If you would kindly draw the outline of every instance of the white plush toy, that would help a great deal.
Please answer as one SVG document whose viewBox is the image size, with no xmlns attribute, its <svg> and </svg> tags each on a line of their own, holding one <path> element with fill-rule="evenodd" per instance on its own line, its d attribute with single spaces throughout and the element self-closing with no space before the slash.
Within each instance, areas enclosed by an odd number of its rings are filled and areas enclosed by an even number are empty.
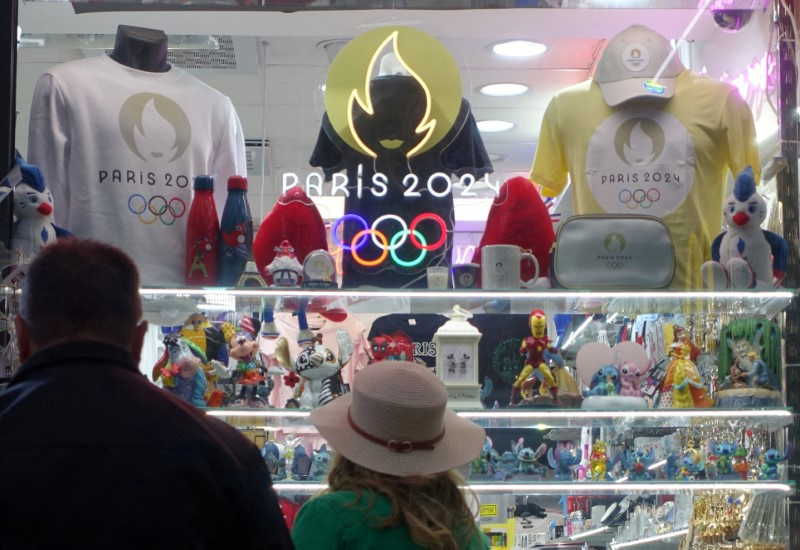
<svg viewBox="0 0 800 550">
<path fill-rule="evenodd" d="M 12 173 L 0 182 L 0 195 L 4 196 L 13 188 L 13 213 L 15 220 L 12 226 L 10 248 L 18 250 L 26 255 L 36 254 L 44 245 L 54 242 L 59 237 L 71 236 L 70 232 L 53 224 L 53 202 L 51 194 L 45 185 L 44 178 L 40 170 L 37 166 L 24 162 L 18 154 L 15 160 L 16 165 Z"/>
<path fill-rule="evenodd" d="M 785 240 L 780 236 L 772 232 L 763 230 L 760 226 L 766 217 L 766 201 L 756 190 L 754 172 L 749 165 L 737 176 L 732 194 L 726 199 L 723 214 L 728 228 L 716 238 L 712 244 L 712 261 L 706 262 L 701 266 L 701 274 L 704 286 L 712 289 L 766 287 L 779 286 L 784 276 L 787 260 L 788 248 Z"/>
</svg>

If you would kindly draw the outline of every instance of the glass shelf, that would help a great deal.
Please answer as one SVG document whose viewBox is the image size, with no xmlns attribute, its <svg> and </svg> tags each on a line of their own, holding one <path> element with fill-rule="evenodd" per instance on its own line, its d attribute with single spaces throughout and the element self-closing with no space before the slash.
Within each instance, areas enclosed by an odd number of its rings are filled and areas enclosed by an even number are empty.
<svg viewBox="0 0 800 550">
<path fill-rule="evenodd" d="M 659 548 L 677 548 L 678 545 L 688 533 L 688 528 L 640 539 L 635 541 L 618 542 L 614 541 L 610 542 L 609 548 L 612 550 L 620 550 L 624 548 L 635 548 L 639 547 L 646 548 L 650 550 L 655 550 Z"/>
<path fill-rule="evenodd" d="M 511 479 L 503 482 L 494 482 L 470 481 L 467 486 L 476 493 L 510 493 L 548 495 L 591 495 L 650 494 L 692 494 L 700 492 L 726 491 L 745 492 L 772 492 L 789 496 L 794 490 L 794 482 L 788 481 L 635 481 L 621 483 L 607 482 L 570 482 L 548 481 L 525 482 Z M 328 487 L 324 482 L 281 480 L 273 483 L 276 491 L 307 493 L 313 493 Z"/>
<path fill-rule="evenodd" d="M 698 313 L 763 315 L 769 318 L 786 308 L 794 297 L 796 291 L 784 289 L 709 292 L 644 291 L 638 292 L 613 290 L 593 291 L 569 290 L 507 291 L 404 289 L 330 290 L 287 288 L 282 289 L 216 288 L 142 288 L 141 292 L 146 312 L 180 309 L 228 311 L 260 311 L 264 302 L 279 310 L 296 310 L 300 304 L 306 304 L 309 310 L 343 309 L 350 313 L 440 313 L 450 311 L 455 304 L 474 313 L 528 313 L 535 308 L 544 308 L 552 311 L 597 314 L 616 313 L 630 315 L 641 313 L 672 313 L 681 314 Z"/>
<path fill-rule="evenodd" d="M 130 11 L 132 5 L 141 10 L 185 10 L 212 9 L 262 11 L 275 10 L 291 12 L 309 10 L 396 9 L 408 6 L 395 0 L 218 0 L 27 0 L 33 3 L 51 3 L 68 1 L 75 5 L 76 13 L 125 10 Z M 537 2 L 519 2 L 519 0 L 494 1 L 478 0 L 430 0 L 426 2 L 415 2 L 413 9 L 450 9 L 531 8 L 554 9 L 556 5 L 544 5 Z M 624 6 L 609 5 L 609 2 L 602 0 L 562 0 L 559 7 L 565 9 L 592 8 L 643 8 L 696 9 L 697 0 L 663 0 L 659 2 L 652 0 L 628 0 Z M 727 0 L 731 7 L 751 8 L 751 0 Z"/>
<path fill-rule="evenodd" d="M 610 427 L 622 430 L 633 428 L 739 427 L 762 428 L 774 431 L 792 424 L 793 414 L 790 409 L 760 409 L 746 410 L 713 408 L 709 409 L 663 409 L 628 411 L 598 411 L 567 409 L 487 410 L 456 411 L 458 415 L 468 419 L 485 428 L 540 429 L 596 427 Z M 295 430 L 300 428 L 314 430 L 307 419 L 310 411 L 295 409 L 243 409 L 221 408 L 217 409 L 206 409 L 207 414 L 219 417 L 236 427 L 272 430 Z"/>
</svg>

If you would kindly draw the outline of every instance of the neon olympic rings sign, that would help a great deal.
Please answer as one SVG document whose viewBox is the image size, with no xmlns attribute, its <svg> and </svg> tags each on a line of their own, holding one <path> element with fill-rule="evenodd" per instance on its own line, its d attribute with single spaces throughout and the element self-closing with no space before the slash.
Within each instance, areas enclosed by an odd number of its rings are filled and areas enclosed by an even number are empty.
<svg viewBox="0 0 800 550">
<path fill-rule="evenodd" d="M 409 225 L 403 218 L 394 214 L 388 214 L 382 215 L 375 219 L 371 227 L 362 216 L 348 212 L 334 221 L 331 227 L 331 234 L 333 239 L 342 250 L 349 251 L 356 262 L 365 267 L 373 267 L 381 264 L 390 256 L 397 265 L 410 268 L 420 264 L 424 259 L 429 251 L 436 250 L 444 246 L 447 238 L 447 227 L 443 218 L 435 213 L 422 213 L 416 216 Z M 338 227 L 347 220 L 352 220 L 361 225 L 362 229 L 355 234 L 349 243 L 342 242 L 337 235 Z M 438 224 L 440 231 L 439 239 L 429 244 L 417 227 L 423 220 L 430 220 Z M 400 258 L 397 254 L 397 249 L 403 245 L 408 239 L 420 252 L 415 259 L 408 260 Z M 362 258 L 358 251 L 363 248 L 371 238 L 372 243 L 381 251 L 377 258 L 369 260 Z M 396 221 L 402 228 L 389 238 L 377 227 L 384 221 Z"/>
<path fill-rule="evenodd" d="M 136 215 L 141 223 L 148 225 L 152 224 L 159 220 L 165 225 L 173 225 L 177 219 L 183 216 L 186 211 L 186 205 L 184 201 L 178 197 L 174 197 L 168 201 L 164 196 L 160 195 L 153 196 L 148 200 L 142 195 L 137 193 L 131 195 L 128 200 L 128 207 L 131 212 Z M 153 218 L 147 219 L 143 218 L 143 214 L 149 211 Z M 169 218 L 164 217 L 168 212 Z"/>
</svg>

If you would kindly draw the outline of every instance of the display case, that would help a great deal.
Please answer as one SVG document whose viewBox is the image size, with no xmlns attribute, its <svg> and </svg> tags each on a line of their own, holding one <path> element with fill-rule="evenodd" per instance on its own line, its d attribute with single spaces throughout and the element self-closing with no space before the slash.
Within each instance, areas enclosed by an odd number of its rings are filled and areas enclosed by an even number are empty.
<svg viewBox="0 0 800 550">
<path fill-rule="evenodd" d="M 492 548 L 529 548 L 551 544 L 561 547 L 586 544 L 598 548 L 678 548 L 693 527 L 692 539 L 698 545 L 708 531 L 708 523 L 690 515 L 704 513 L 712 505 L 737 512 L 727 525 L 740 525 L 761 500 L 786 503 L 795 490 L 783 460 L 772 461 L 773 473 L 764 476 L 764 445 L 791 453 L 787 431 L 795 419 L 792 409 L 782 406 L 763 408 L 667 408 L 586 410 L 581 408 L 506 406 L 502 408 L 456 409 L 457 414 L 484 427 L 492 440 L 484 455 L 462 470 L 469 489 L 478 496 L 483 529 L 496 541 Z M 509 315 L 536 309 L 573 314 L 588 319 L 656 314 L 685 321 L 702 319 L 773 318 L 791 303 L 796 293 L 789 289 L 757 290 L 741 292 L 582 292 L 549 290 L 534 292 L 492 292 L 476 290 L 417 291 L 293 290 L 207 289 L 142 289 L 146 312 L 163 307 L 215 304 L 217 309 L 257 315 L 265 300 L 291 312 L 300 304 L 338 309 L 343 308 L 355 316 L 388 313 L 413 316 L 457 310 L 477 316 L 491 315 L 502 303 Z M 220 407 L 206 409 L 207 414 L 221 418 L 253 439 L 273 469 L 275 489 L 286 498 L 300 503 L 325 487 L 324 466 L 317 470 L 313 459 L 324 444 L 308 420 L 309 409 Z M 713 444 L 730 438 L 745 450 L 740 461 L 750 462 L 740 474 L 726 465 L 736 460 L 732 451 L 720 463 Z M 598 440 L 606 443 L 607 470 L 601 479 L 592 479 L 592 444 Z M 680 468 L 680 457 L 693 449 L 707 466 L 684 477 L 674 472 Z M 773 542 L 785 545 L 788 530 L 785 513 L 773 518 L 777 522 Z M 486 459 L 494 452 L 510 461 L 505 469 L 497 464 L 486 470 Z M 306 467 L 291 456 L 290 446 L 304 445 Z M 546 510 L 545 518 L 537 518 L 524 511 L 531 505 Z M 565 448 L 574 461 L 564 463 L 557 454 Z M 519 457 L 525 448 L 534 455 L 523 461 Z M 631 506 L 620 520 L 619 506 Z M 565 354 L 568 369 L 575 354 Z M 575 451 L 583 446 L 583 456 L 575 459 Z M 653 454 L 633 454 L 642 448 Z M 615 505 L 618 516 L 608 515 Z M 716 347 L 710 339 L 702 345 Z"/>
<path fill-rule="evenodd" d="M 786 287 L 735 291 L 594 289 L 502 291 L 466 289 L 143 288 L 144 317 L 163 330 L 152 339 L 153 353 L 168 327 L 180 326 L 194 312 L 229 320 L 262 315 L 266 305 L 291 319 L 298 309 L 343 311 L 367 325 L 386 315 L 431 319 L 459 308 L 487 321 L 482 337 L 507 329 L 495 321 L 502 315 L 527 332 L 527 315 L 537 309 L 552 317 L 572 317 L 561 341 L 567 371 L 575 381 L 576 353 L 587 341 L 613 340 L 616 331 L 626 329 L 624 318 L 678 319 L 689 324 L 690 339 L 709 357 L 721 347 L 720 326 L 745 317 L 777 322 L 782 328 L 779 395 L 783 406 L 710 408 L 582 409 L 575 406 L 506 405 L 513 375 L 523 367 L 518 353 L 495 382 L 495 393 L 483 400 L 485 408 L 453 409 L 487 430 L 491 439 L 482 458 L 490 463 L 512 453 L 504 468 L 477 461 L 462 470 L 468 487 L 478 496 L 477 512 L 496 549 L 539 547 L 676 548 L 689 537 L 698 547 L 717 547 L 732 538 L 734 526 L 754 521 L 774 528 L 770 534 L 748 527 L 751 540 L 786 547 L 787 507 L 796 490 L 788 463 L 796 416 L 799 345 L 797 227 L 795 56 L 788 39 L 774 43 L 774 36 L 792 37 L 794 2 L 726 2 L 721 12 L 748 11 L 750 15 L 726 13 L 705 17 L 711 2 L 642 0 L 626 3 L 627 10 L 608 9 L 610 2 L 588 0 L 403 2 L 307 1 L 69 2 L 11 0 L 8 21 L 21 20 L 21 49 L 14 48 L 17 29 L 3 28 L 9 67 L 20 76 L 9 81 L 9 107 L 0 114 L 16 134 L 1 137 L 3 158 L 11 163 L 15 143 L 24 154 L 35 79 L 50 66 L 105 53 L 119 23 L 164 28 L 170 39 L 170 60 L 234 99 L 245 132 L 250 201 L 257 226 L 292 180 L 312 190 L 319 174 L 307 164 L 323 119 L 325 76 L 337 53 L 353 36 L 384 24 L 416 25 L 436 36 L 455 54 L 464 94 L 481 120 L 513 113 L 512 134 L 483 134 L 496 172 L 476 183 L 454 177 L 455 213 L 453 263 L 470 263 L 486 218 L 486 208 L 505 179 L 529 173 L 547 98 L 589 76 L 601 46 L 625 21 L 647 23 L 680 42 L 678 53 L 691 68 L 736 85 L 757 116 L 761 157 L 774 211 L 772 227 L 790 240 Z M 300 503 L 324 487 L 324 455 L 316 468 L 313 460 L 324 444 L 308 420 L 308 408 L 285 408 L 287 388 L 280 399 L 263 406 L 208 407 L 205 411 L 242 431 L 261 448 L 279 494 Z M 499 39 L 539 36 L 552 40 L 550 55 L 543 63 L 502 59 L 487 51 Z M 536 83 L 535 90 L 515 99 L 484 96 L 477 89 L 500 73 L 508 80 Z M 342 197 L 322 196 L 313 198 L 329 227 L 345 216 Z M 701 457 L 706 466 L 677 479 L 670 461 L 687 454 Z M 591 470 L 592 443 L 606 443 L 600 479 Z M 716 457 L 734 461 L 732 445 L 746 450 L 739 477 Z M 494 357 L 473 366 L 482 385 Z M 300 444 L 308 452 L 293 472 L 291 452 Z M 554 224 L 570 214 L 548 202 Z M 436 348 L 423 351 L 428 367 L 435 365 Z M 274 361 L 273 383 L 282 385 L 283 372 Z M 585 323 L 607 323 L 589 337 Z M 715 515 L 725 518 L 725 530 L 711 522 Z M 144 185 L 118 178 L 115 185 Z M 655 455 L 634 453 L 656 447 Z M 710 442 L 722 444 L 720 456 Z M 769 448 L 778 454 L 763 460 Z M 657 354 L 667 354 L 661 341 Z M 538 518 L 537 506 L 548 513 Z"/>
</svg>

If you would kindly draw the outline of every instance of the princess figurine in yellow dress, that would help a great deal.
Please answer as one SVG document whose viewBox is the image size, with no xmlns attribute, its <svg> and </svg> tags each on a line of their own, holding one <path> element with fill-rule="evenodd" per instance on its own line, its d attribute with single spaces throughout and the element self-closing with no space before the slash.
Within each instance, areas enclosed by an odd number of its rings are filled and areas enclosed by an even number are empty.
<svg viewBox="0 0 800 550">
<path fill-rule="evenodd" d="M 666 373 L 661 383 L 658 405 L 659 408 L 708 408 L 713 406 L 713 400 L 708 395 L 695 365 L 688 357 L 690 346 L 685 342 L 675 341 L 670 347 L 670 354 L 672 358 L 667 367 Z"/>
</svg>

